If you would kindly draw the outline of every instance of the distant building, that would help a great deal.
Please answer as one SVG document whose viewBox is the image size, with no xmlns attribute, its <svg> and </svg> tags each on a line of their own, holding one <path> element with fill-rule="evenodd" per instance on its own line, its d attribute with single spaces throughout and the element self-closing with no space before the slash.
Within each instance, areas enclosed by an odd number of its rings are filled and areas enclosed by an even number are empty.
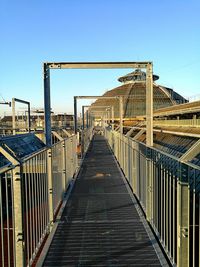
<svg viewBox="0 0 200 267">
<path fill-rule="evenodd" d="M 71 127 L 73 124 L 73 115 L 65 114 L 52 114 L 51 117 L 52 123 L 52 127 L 58 128 L 62 128 Z M 34 114 L 36 115 L 31 115 L 31 128 L 34 129 L 39 129 L 44 128 L 44 115 L 42 114 Z M 16 116 L 16 128 L 19 129 L 27 129 L 28 127 L 27 117 L 23 116 L 19 115 L 21 116 Z M 5 116 L 0 119 L 0 128 L 11 129 L 12 127 L 12 116 Z"/>
</svg>

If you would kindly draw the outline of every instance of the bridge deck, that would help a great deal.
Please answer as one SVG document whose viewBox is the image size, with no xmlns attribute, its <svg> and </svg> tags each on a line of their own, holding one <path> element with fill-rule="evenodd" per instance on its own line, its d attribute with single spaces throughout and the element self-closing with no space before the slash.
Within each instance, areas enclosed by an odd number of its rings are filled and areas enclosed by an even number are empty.
<svg viewBox="0 0 200 267">
<path fill-rule="evenodd" d="M 43 266 L 83 266 L 87 267 L 92 266 L 122 266 L 126 267 L 131 266 L 165 266 L 159 260 L 161 253 L 155 250 L 156 242 L 149 233 L 148 227 L 145 226 L 141 214 L 139 215 L 136 201 L 132 198 L 127 186 L 126 182 L 121 173 L 104 137 L 96 135 L 93 139 L 70 197 L 65 208 L 45 260 Z"/>
</svg>

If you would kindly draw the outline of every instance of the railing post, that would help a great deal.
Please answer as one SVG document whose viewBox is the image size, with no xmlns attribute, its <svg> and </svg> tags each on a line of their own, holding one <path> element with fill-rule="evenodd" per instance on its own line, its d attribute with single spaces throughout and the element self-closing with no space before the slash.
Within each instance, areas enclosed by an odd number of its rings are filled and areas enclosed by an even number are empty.
<svg viewBox="0 0 200 267">
<path fill-rule="evenodd" d="M 22 178 L 20 165 L 17 165 L 13 171 L 13 200 L 14 204 L 13 209 L 15 211 L 13 217 L 14 215 L 14 223 L 15 251 L 15 262 L 17 267 L 20 266 L 25 266 L 25 256 L 24 243 L 23 222 L 23 213 L 22 192 Z"/>
<path fill-rule="evenodd" d="M 62 172 L 63 188 L 63 192 L 65 192 L 67 183 L 67 179 L 66 168 L 66 153 L 65 142 L 63 139 L 62 146 L 62 168 L 63 166 L 62 170 L 63 168 Z"/>
<path fill-rule="evenodd" d="M 177 187 L 177 267 L 188 267 L 189 265 L 189 211 L 189 201 L 190 201 L 189 197 L 188 176 L 188 168 L 185 164 L 181 164 L 180 179 L 178 182 Z"/>
<path fill-rule="evenodd" d="M 74 136 L 72 137 L 73 151 L 72 149 L 73 161 L 74 172 L 73 175 L 76 171 L 77 165 L 78 165 L 77 158 L 77 140 L 76 136 Z"/>
<path fill-rule="evenodd" d="M 146 197 L 146 209 L 147 219 L 151 224 L 152 220 L 153 202 L 153 169 L 151 155 L 151 149 L 147 147 L 146 150 Z"/>
<path fill-rule="evenodd" d="M 132 188 L 134 193 L 136 193 L 137 183 L 137 169 L 135 169 L 139 167 L 135 164 L 137 164 L 137 159 L 136 142 L 132 140 L 131 139 L 131 144 L 132 156 L 133 156 L 131 165 L 132 169 L 131 182 Z"/>
<path fill-rule="evenodd" d="M 77 98 L 78 97 L 74 96 L 74 132 L 76 135 L 77 131 Z"/>
<path fill-rule="evenodd" d="M 47 151 L 47 165 L 48 181 L 48 196 L 49 204 L 48 202 L 49 210 L 49 215 L 50 231 L 53 225 L 54 218 L 53 205 L 53 181 L 52 164 L 52 150 L 50 147 Z"/>
<path fill-rule="evenodd" d="M 73 136 L 70 140 L 70 178 L 72 179 L 74 172 L 74 167 L 73 169 L 74 164 L 73 153 L 74 153 L 73 148 Z"/>
</svg>

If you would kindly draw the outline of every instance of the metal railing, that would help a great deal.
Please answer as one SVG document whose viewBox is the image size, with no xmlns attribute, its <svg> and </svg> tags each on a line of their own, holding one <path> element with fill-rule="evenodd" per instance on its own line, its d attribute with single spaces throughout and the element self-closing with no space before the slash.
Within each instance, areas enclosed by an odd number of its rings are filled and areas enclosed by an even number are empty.
<svg viewBox="0 0 200 267">
<path fill-rule="evenodd" d="M 139 201 L 145 213 L 148 220 L 155 232 L 167 254 L 173 264 L 179 267 L 194 267 L 199 266 L 200 262 L 200 213 L 200 167 L 189 163 L 182 162 L 177 158 L 151 147 L 147 147 L 145 144 L 137 142 L 114 131 L 106 130 L 105 135 L 108 140 L 110 146 L 132 188 L 133 192 Z"/>
<path fill-rule="evenodd" d="M 88 148 L 92 138 L 93 134 L 93 127 L 89 127 L 91 128 L 88 128 L 82 131 L 81 138 L 82 153 L 82 157 L 84 155 Z"/>
<path fill-rule="evenodd" d="M 21 172 L 22 180 L 22 185 L 23 207 L 22 216 L 24 241 L 25 255 L 25 261 L 28 266 L 32 263 L 41 245 L 49 230 L 50 225 L 49 202 L 49 187 L 48 182 L 47 149 L 46 149 L 32 156 L 26 160 L 22 164 Z"/>
<path fill-rule="evenodd" d="M 6 267 L 9 266 L 31 266 L 34 262 L 38 253 L 51 230 L 54 221 L 63 199 L 64 194 L 72 179 L 77 169 L 77 137 L 74 135 L 55 144 L 50 148 L 45 148 L 33 154 L 19 162 L 12 165 L 12 167 L 2 168 L 0 171 L 0 266 Z"/>
<path fill-rule="evenodd" d="M 13 229 L 14 227 L 13 206 L 13 193 L 12 172 L 12 168 L 5 168 L 1 170 L 0 171 L 0 266 L 4 267 L 5 266 L 13 266 L 15 262 L 14 259 L 14 249 L 13 251 L 14 237 Z"/>
</svg>

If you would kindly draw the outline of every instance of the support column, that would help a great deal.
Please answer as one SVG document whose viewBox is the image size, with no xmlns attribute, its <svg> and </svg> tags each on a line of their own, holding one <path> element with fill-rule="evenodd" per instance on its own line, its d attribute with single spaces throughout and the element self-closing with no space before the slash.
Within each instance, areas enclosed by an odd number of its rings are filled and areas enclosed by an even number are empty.
<svg viewBox="0 0 200 267">
<path fill-rule="evenodd" d="M 148 63 L 147 65 L 146 72 L 146 145 L 149 146 L 153 146 L 153 68 L 152 63 Z"/>
<path fill-rule="evenodd" d="M 121 95 L 119 98 L 119 109 L 120 123 L 120 133 L 122 136 L 123 132 L 123 98 Z"/>
<path fill-rule="evenodd" d="M 13 135 L 17 134 L 16 133 L 16 125 L 15 110 L 15 100 L 16 99 L 12 98 L 12 125 Z"/>
<path fill-rule="evenodd" d="M 31 120 L 30 107 L 30 102 L 28 105 L 28 131 L 31 132 Z"/>
<path fill-rule="evenodd" d="M 81 155 L 83 156 L 81 156 L 83 159 L 84 151 L 84 136 L 85 134 L 84 130 L 85 126 L 84 119 L 84 106 L 82 106 L 82 129 L 81 144 Z"/>
<path fill-rule="evenodd" d="M 85 122 L 84 111 L 84 106 L 82 106 L 82 130 L 84 131 L 85 126 Z"/>
<path fill-rule="evenodd" d="M 114 106 L 112 106 L 111 108 L 111 112 L 112 126 L 112 130 L 114 130 Z"/>
<path fill-rule="evenodd" d="M 77 99 L 75 95 L 74 97 L 74 131 L 76 135 L 77 133 Z"/>
<path fill-rule="evenodd" d="M 187 179 L 188 181 L 188 168 L 185 164 L 181 164 L 180 180 L 178 181 L 177 188 L 177 267 L 189 267 L 189 211 L 190 213 L 189 206 L 190 201 L 189 196 L 189 185 Z"/>
<path fill-rule="evenodd" d="M 44 84 L 44 105 L 45 111 L 44 109 L 45 121 L 45 132 L 46 144 L 47 146 L 51 146 L 52 142 L 51 137 L 51 108 L 50 91 L 50 70 L 47 64 L 45 62 L 43 66 Z"/>
</svg>

